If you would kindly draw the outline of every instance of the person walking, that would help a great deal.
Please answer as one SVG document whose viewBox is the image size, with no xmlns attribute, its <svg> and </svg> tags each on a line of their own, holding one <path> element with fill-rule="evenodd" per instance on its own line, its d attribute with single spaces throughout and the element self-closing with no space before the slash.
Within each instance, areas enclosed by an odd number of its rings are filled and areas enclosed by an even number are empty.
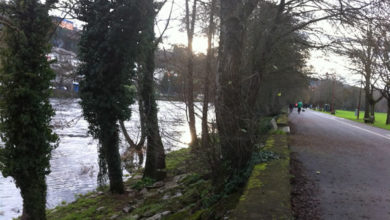
<svg viewBox="0 0 390 220">
<path fill-rule="evenodd" d="M 289 113 L 292 113 L 293 111 L 294 105 L 293 104 L 289 104 Z"/>
<path fill-rule="evenodd" d="M 299 101 L 297 105 L 298 109 L 298 113 L 299 115 L 302 109 L 303 104 L 302 101 Z"/>
</svg>

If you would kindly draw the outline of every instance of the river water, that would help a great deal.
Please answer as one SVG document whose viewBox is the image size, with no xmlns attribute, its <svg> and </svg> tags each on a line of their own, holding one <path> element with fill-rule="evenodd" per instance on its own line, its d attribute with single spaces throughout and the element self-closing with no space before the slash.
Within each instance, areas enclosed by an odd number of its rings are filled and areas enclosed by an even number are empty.
<svg viewBox="0 0 390 220">
<path fill-rule="evenodd" d="M 55 127 L 55 132 L 60 136 L 59 146 L 52 152 L 51 165 L 51 172 L 47 177 L 48 192 L 47 195 L 47 207 L 52 208 L 64 201 L 69 202 L 74 201 L 76 194 L 82 194 L 95 189 L 97 185 L 98 164 L 97 163 L 97 141 L 92 138 L 87 132 L 88 124 L 82 117 L 82 111 L 79 104 L 79 100 L 70 99 L 66 100 L 52 99 L 51 103 L 56 112 L 52 122 Z M 158 101 L 159 112 L 158 114 L 160 126 L 160 130 L 163 139 L 165 150 L 168 151 L 186 147 L 191 139 L 186 119 L 185 106 L 182 102 Z M 22 209 L 22 199 L 19 191 L 11 177 L 5 178 L 0 173 L 0 220 L 7 220 L 21 215 Z M 130 121 L 125 123 L 128 132 L 135 140 L 139 135 L 139 122 L 138 107 L 136 104 L 132 106 L 133 114 Z M 123 152 L 126 145 L 125 141 L 121 141 L 121 151 Z M 197 130 L 200 131 L 200 121 L 198 118 L 197 123 Z M 120 139 L 124 140 L 122 134 Z"/>
</svg>

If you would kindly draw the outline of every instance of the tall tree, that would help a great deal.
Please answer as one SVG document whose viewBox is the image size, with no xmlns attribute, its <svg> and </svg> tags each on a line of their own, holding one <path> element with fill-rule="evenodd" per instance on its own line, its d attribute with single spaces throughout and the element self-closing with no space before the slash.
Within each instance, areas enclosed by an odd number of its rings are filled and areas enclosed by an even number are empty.
<svg viewBox="0 0 390 220">
<path fill-rule="evenodd" d="M 49 38 L 53 28 L 48 12 L 55 2 L 50 0 L 43 4 L 37 0 L 13 0 L 1 3 L 2 13 L 0 21 L 3 25 L 2 34 L 4 46 L 1 51 L 0 88 L 1 93 L 0 102 L 0 123 L 1 137 L 6 146 L 0 150 L 0 168 L 4 176 L 10 176 L 14 178 L 16 185 L 20 189 L 23 200 L 23 213 L 21 219 L 31 220 L 46 219 L 45 211 L 47 186 L 44 178 L 50 171 L 50 159 L 52 150 L 56 146 L 57 136 L 53 133 L 50 122 L 54 112 L 49 102 L 50 90 L 50 82 L 55 76 L 49 65 L 46 55 L 50 52 Z"/>
<path fill-rule="evenodd" d="M 258 3 L 271 3 L 271 1 L 248 0 L 244 1 L 232 0 L 221 1 L 220 19 L 221 23 L 219 57 L 219 62 L 217 76 L 217 86 L 216 117 L 223 158 L 228 162 L 233 169 L 237 171 L 245 166 L 251 157 L 253 145 L 256 140 L 257 124 L 259 120 L 258 110 L 260 105 L 267 105 L 267 103 L 260 103 L 258 97 L 261 91 L 269 57 L 268 55 L 279 41 L 297 31 L 305 31 L 311 35 L 314 31 L 310 32 L 310 25 L 326 19 L 344 19 L 346 15 L 354 14 L 355 11 L 367 4 L 358 1 L 344 0 L 332 2 L 311 0 L 307 1 L 293 0 L 288 1 L 279 0 L 275 7 L 277 12 L 268 18 L 271 22 L 262 33 L 263 40 L 259 44 L 246 46 L 248 32 L 252 31 L 247 22 L 258 15 L 253 12 L 262 8 Z M 282 23 L 285 14 L 300 19 L 292 26 L 277 33 L 278 28 Z M 243 68 L 249 60 L 244 58 L 244 54 L 251 51 L 253 47 L 260 48 L 249 58 L 254 60 L 250 66 Z"/>
<path fill-rule="evenodd" d="M 163 4 L 158 4 L 151 0 L 139 1 L 138 6 L 141 12 L 142 12 L 143 22 L 141 30 L 141 39 L 139 43 L 139 55 L 138 59 L 139 65 L 138 72 L 139 70 L 139 92 L 142 98 L 143 108 L 145 115 L 145 121 L 147 144 L 146 162 L 145 167 L 144 176 L 158 180 L 164 179 L 166 175 L 165 168 L 165 156 L 164 147 L 162 143 L 159 128 L 157 114 L 157 105 L 155 97 L 155 86 L 154 77 L 153 77 L 155 68 L 154 57 L 155 52 L 160 39 L 155 39 L 154 25 L 156 16 Z"/>
<path fill-rule="evenodd" d="M 219 50 L 219 62 L 217 76 L 217 88 L 216 111 L 217 126 L 220 138 L 222 153 L 225 160 L 235 169 L 243 168 L 251 157 L 252 147 L 248 140 L 247 120 L 251 120 L 245 114 L 244 110 L 247 106 L 243 106 L 242 86 L 243 75 L 241 73 L 242 57 L 243 53 L 242 49 L 244 46 L 244 37 L 246 29 L 245 25 L 248 18 L 258 3 L 258 0 L 245 1 L 229 0 L 221 2 L 220 16 L 221 24 Z"/>
<path fill-rule="evenodd" d="M 390 28 L 390 24 L 388 19 L 390 15 L 386 9 L 381 15 L 386 19 L 378 19 L 379 21 L 377 25 L 376 32 L 376 44 L 378 48 L 377 53 L 380 59 L 379 64 L 378 70 L 382 87 L 377 89 L 381 92 L 382 96 L 386 99 L 387 103 L 387 114 L 386 125 L 390 124 L 390 55 L 389 57 L 390 51 L 390 38 L 389 34 Z M 388 7 L 390 5 L 385 5 L 384 9 Z"/>
<path fill-rule="evenodd" d="M 375 105 L 381 100 L 382 96 L 378 98 L 374 98 L 375 85 L 378 80 L 378 72 L 376 71 L 376 67 L 378 60 L 377 48 L 377 44 L 374 37 L 374 33 L 373 28 L 374 28 L 372 19 L 361 21 L 358 26 L 354 27 L 357 33 L 355 36 L 347 38 L 347 40 L 342 42 L 343 46 L 343 53 L 347 55 L 350 59 L 352 63 L 356 68 L 356 72 L 362 76 L 365 95 L 365 112 L 364 117 L 366 120 L 366 122 L 373 123 L 375 119 Z"/>
<path fill-rule="evenodd" d="M 80 84 L 80 94 L 83 111 L 84 116 L 89 123 L 89 129 L 92 135 L 100 141 L 99 157 L 102 162 L 107 164 L 111 193 L 124 193 L 124 188 L 122 178 L 122 173 L 119 149 L 118 121 L 122 121 L 130 118 L 131 112 L 130 106 L 134 101 L 134 88 L 131 83 L 131 78 L 133 74 L 135 61 L 137 44 L 139 35 L 140 15 L 135 0 L 120 0 L 116 1 L 102 0 L 91 1 L 89 0 L 82 0 L 79 9 L 79 19 L 86 22 L 83 31 L 80 43 L 80 59 L 82 62 L 79 69 L 79 74 L 84 77 Z"/>
<path fill-rule="evenodd" d="M 187 48 L 188 58 L 187 65 L 186 88 L 186 102 L 188 110 L 189 124 L 190 131 L 191 137 L 191 141 L 192 143 L 196 142 L 197 138 L 196 127 L 196 122 L 194 104 L 194 91 L 193 78 L 194 67 L 193 44 L 193 40 L 195 28 L 195 24 L 197 12 L 197 0 L 193 0 L 192 11 L 190 11 L 190 0 L 185 0 L 185 6 L 186 10 L 185 19 L 185 23 L 187 35 L 188 44 Z"/>
<path fill-rule="evenodd" d="M 210 4 L 209 15 L 209 20 L 207 36 L 207 40 L 208 44 L 206 62 L 206 73 L 204 79 L 204 87 L 203 92 L 204 96 L 202 112 L 202 148 L 205 149 L 209 147 L 209 141 L 208 120 L 208 114 L 210 86 L 210 78 L 212 74 L 214 68 L 212 67 L 212 63 L 214 56 L 212 45 L 212 42 L 215 31 L 215 21 L 214 16 L 216 5 L 216 0 L 211 0 Z"/>
<path fill-rule="evenodd" d="M 288 13 L 280 13 L 280 6 L 272 3 L 264 2 L 259 3 L 259 8 L 255 9 L 248 23 L 248 27 L 251 31 L 246 34 L 245 52 L 244 56 L 246 61 L 243 65 L 242 69 L 246 70 L 244 74 L 249 78 L 251 77 L 247 73 L 257 72 L 261 73 L 260 77 L 259 90 L 254 83 L 245 91 L 250 94 L 253 88 L 253 93 L 257 93 L 255 101 L 260 104 L 255 110 L 254 117 L 260 117 L 263 115 L 277 115 L 286 104 L 294 102 L 298 97 L 302 97 L 304 90 L 308 87 L 306 61 L 308 57 L 308 41 L 306 36 L 298 32 L 292 32 L 286 35 L 284 31 L 294 28 L 298 20 Z M 254 104 L 253 99 L 249 103 Z"/>
</svg>

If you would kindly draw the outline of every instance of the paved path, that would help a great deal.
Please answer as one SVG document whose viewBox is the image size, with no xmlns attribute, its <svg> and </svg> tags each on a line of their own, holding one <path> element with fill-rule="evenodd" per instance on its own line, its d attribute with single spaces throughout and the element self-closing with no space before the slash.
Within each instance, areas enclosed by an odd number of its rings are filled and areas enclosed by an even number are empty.
<svg viewBox="0 0 390 220">
<path fill-rule="evenodd" d="M 329 220 L 340 220 L 349 219 L 354 220 L 363 219 L 390 220 L 390 131 L 373 127 L 321 113 L 308 110 L 298 115 L 295 110 L 289 117 L 292 133 L 290 137 L 290 146 L 297 158 L 302 164 L 307 178 L 317 184 L 318 190 L 314 193 L 313 198 L 319 201 L 320 219 Z"/>
</svg>

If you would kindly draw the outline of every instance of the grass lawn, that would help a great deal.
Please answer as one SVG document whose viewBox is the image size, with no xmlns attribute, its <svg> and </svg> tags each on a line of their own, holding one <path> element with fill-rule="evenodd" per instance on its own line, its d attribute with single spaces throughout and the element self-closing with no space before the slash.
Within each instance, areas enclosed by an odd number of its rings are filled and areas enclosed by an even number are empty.
<svg viewBox="0 0 390 220">
<path fill-rule="evenodd" d="M 355 112 L 353 111 L 340 110 L 336 110 L 336 114 L 335 116 L 351 120 L 356 121 L 362 123 L 364 123 L 363 119 L 364 117 L 364 111 L 361 111 L 360 114 L 359 120 L 356 119 Z M 386 113 L 375 113 L 375 122 L 373 125 L 373 126 L 385 129 L 390 130 L 390 125 L 386 125 L 386 117 L 387 117 Z M 367 124 L 370 125 L 372 124 Z"/>
</svg>

